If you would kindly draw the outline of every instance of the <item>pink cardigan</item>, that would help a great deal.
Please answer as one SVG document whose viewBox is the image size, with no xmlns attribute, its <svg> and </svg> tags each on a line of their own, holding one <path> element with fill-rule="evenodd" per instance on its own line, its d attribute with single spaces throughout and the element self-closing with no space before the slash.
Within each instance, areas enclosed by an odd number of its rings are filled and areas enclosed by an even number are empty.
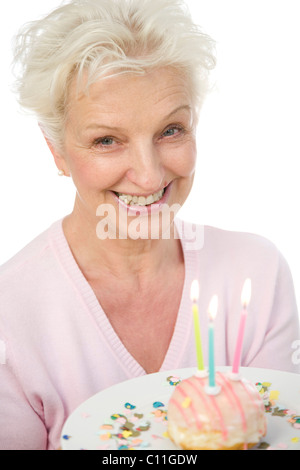
<svg viewBox="0 0 300 470">
<path fill-rule="evenodd" d="M 93 291 L 76 264 L 62 230 L 62 221 L 58 221 L 34 240 L 0 269 L 0 395 L 0 449 L 57 449 L 60 445 L 60 434 L 66 418 L 82 402 L 100 390 L 122 381 L 144 375 L 145 371 L 128 352 L 112 328 Z M 175 330 L 161 370 L 196 366 L 196 359 L 190 297 L 190 286 L 193 279 L 198 278 L 200 286 L 199 308 L 204 356 L 207 365 L 207 308 L 213 293 L 219 296 L 219 308 L 215 326 L 216 365 L 232 365 L 241 308 L 240 301 L 241 290 L 246 277 L 252 278 L 252 295 L 246 329 L 242 361 L 243 366 L 270 368 L 299 372 L 299 368 L 292 360 L 292 343 L 299 339 L 299 322 L 291 274 L 285 261 L 274 245 L 264 238 L 255 235 L 226 231 L 210 227 L 203 227 L 204 245 L 198 249 L 192 248 L 182 234 L 182 243 L 185 260 L 185 282 Z M 184 223 L 185 229 L 191 230 L 191 225 Z"/>
</svg>

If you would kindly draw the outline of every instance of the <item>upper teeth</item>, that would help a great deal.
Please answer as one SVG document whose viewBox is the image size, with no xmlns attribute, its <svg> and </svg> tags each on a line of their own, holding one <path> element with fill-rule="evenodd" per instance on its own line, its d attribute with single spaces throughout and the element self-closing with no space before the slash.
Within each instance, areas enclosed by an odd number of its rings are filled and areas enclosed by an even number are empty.
<svg viewBox="0 0 300 470">
<path fill-rule="evenodd" d="M 164 193 L 164 189 L 162 189 L 162 190 L 156 193 L 150 195 L 146 197 L 142 196 L 134 196 L 126 194 L 118 193 L 117 192 L 119 199 L 120 199 L 124 202 L 129 205 L 138 205 L 143 206 L 151 204 L 160 200 L 162 197 Z"/>
</svg>

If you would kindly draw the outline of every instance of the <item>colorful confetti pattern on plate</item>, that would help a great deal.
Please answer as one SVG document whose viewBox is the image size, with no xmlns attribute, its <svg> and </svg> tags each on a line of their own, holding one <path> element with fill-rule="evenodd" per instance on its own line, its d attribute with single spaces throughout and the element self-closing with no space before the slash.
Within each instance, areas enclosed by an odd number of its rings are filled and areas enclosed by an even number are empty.
<svg viewBox="0 0 300 470">
<path fill-rule="evenodd" d="M 163 403 L 159 402 L 153 402 L 153 409 L 150 414 L 138 413 L 134 411 L 136 407 L 132 404 L 129 408 L 127 403 L 124 406 L 124 411 L 111 415 L 109 420 L 104 424 L 100 426 L 99 437 L 103 444 L 98 447 L 103 450 L 114 448 L 118 450 L 134 450 L 138 448 L 146 448 L 150 446 L 150 443 L 144 437 L 145 432 L 150 430 L 152 421 L 154 420 L 164 424 L 167 420 L 167 412 Z M 152 439 L 160 439 L 167 436 L 159 436 L 151 435 Z"/>
<path fill-rule="evenodd" d="M 280 404 L 280 391 L 271 389 L 272 384 L 269 382 L 262 382 L 264 383 L 257 382 L 256 386 L 263 399 L 265 407 L 265 410 L 267 414 L 285 419 L 289 425 L 297 431 L 300 430 L 300 416 L 296 410 L 286 408 Z M 289 448 L 289 444 L 285 442 L 279 442 L 276 446 L 272 446 L 266 442 L 261 442 L 257 448 L 261 450 L 286 450 Z M 289 440 L 293 444 L 300 442 L 300 435 L 296 435 Z M 299 432 L 296 434 L 300 434 Z"/>
<path fill-rule="evenodd" d="M 110 416 L 108 422 L 100 426 L 99 438 L 103 444 L 99 446 L 99 450 L 105 450 L 113 448 L 120 450 L 125 450 L 146 449 L 151 445 L 145 436 L 146 431 L 151 430 L 151 423 L 156 422 L 160 423 L 166 428 L 162 435 L 151 434 L 151 440 L 162 439 L 168 439 L 167 429 L 167 410 L 165 404 L 160 401 L 154 401 L 152 405 L 152 410 L 145 415 L 144 413 L 137 413 L 135 405 L 128 402 L 125 403 L 123 410 Z M 166 380 L 169 385 L 173 387 L 179 384 L 181 380 L 177 377 L 169 376 Z"/>
<path fill-rule="evenodd" d="M 151 406 L 147 405 L 144 409 L 139 409 L 134 403 L 124 400 L 124 405 L 108 416 L 105 422 L 101 424 L 96 432 L 99 440 L 98 450 L 134 450 L 151 448 L 154 441 L 161 442 L 162 450 L 164 447 L 164 441 L 169 439 L 167 431 L 167 403 L 160 400 L 154 400 Z M 260 450 L 288 450 L 299 447 L 300 439 L 300 419 L 299 410 L 295 410 L 287 408 L 280 403 L 280 391 L 272 389 L 272 383 L 268 382 L 257 382 L 256 386 L 263 399 L 267 415 L 272 418 L 283 420 L 292 432 L 287 433 L 289 436 L 285 442 L 278 442 L 274 443 L 272 438 L 272 444 L 263 440 L 255 449 Z M 175 387 L 182 381 L 179 377 L 170 376 L 166 378 L 165 386 L 169 389 Z M 72 439 L 72 436 L 66 434 L 61 437 L 66 441 Z M 159 423 L 159 432 L 154 430 L 156 423 Z M 88 419 L 88 414 L 82 415 L 82 418 Z"/>
</svg>

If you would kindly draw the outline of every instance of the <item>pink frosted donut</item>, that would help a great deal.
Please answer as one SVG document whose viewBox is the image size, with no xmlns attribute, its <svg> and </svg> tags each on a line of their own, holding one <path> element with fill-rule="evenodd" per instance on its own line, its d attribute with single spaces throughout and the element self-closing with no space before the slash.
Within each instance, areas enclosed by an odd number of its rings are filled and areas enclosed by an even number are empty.
<svg viewBox="0 0 300 470">
<path fill-rule="evenodd" d="M 188 450 L 238 450 L 250 448 L 256 445 L 266 433 L 266 416 L 263 401 L 254 384 L 245 379 L 233 380 L 227 375 L 217 372 L 216 377 L 216 383 L 220 388 L 220 392 L 214 396 L 207 393 L 208 378 L 200 378 L 195 375 L 182 381 L 175 389 L 170 399 L 168 407 L 168 433 L 170 438 L 178 447 Z"/>
</svg>

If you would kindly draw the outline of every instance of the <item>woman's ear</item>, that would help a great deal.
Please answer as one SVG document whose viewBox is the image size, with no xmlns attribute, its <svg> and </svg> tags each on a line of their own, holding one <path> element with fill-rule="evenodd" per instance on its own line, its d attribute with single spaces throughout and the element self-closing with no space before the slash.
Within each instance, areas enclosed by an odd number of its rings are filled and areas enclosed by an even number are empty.
<svg viewBox="0 0 300 470">
<path fill-rule="evenodd" d="M 48 147 L 49 148 L 54 159 L 55 164 L 58 170 L 58 174 L 61 176 L 70 176 L 68 167 L 67 166 L 64 158 L 62 154 L 62 152 L 58 151 L 48 138 L 46 136 L 41 125 L 39 123 L 39 125 Z"/>
</svg>

